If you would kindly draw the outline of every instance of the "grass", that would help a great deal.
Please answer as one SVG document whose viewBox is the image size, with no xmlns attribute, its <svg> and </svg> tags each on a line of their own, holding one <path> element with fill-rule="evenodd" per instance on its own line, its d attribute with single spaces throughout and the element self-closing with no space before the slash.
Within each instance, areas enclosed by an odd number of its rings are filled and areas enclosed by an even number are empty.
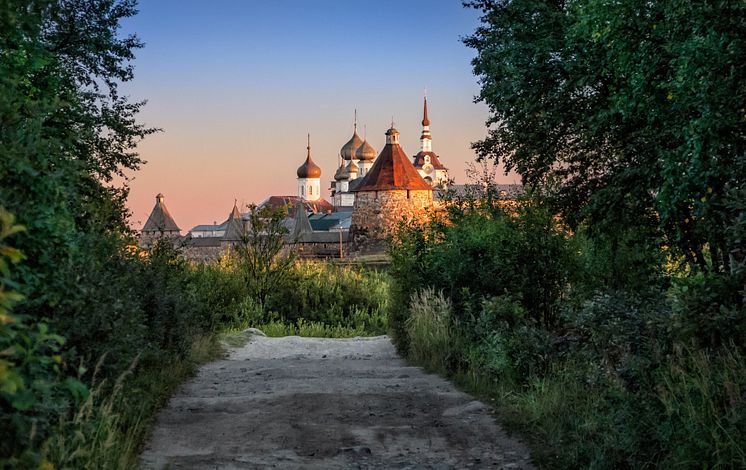
<svg viewBox="0 0 746 470">
<path fill-rule="evenodd" d="M 450 332 L 450 319 L 452 307 L 450 301 L 443 296 L 442 292 L 435 293 L 432 289 L 426 289 L 413 296 L 410 305 L 410 316 L 406 322 L 406 328 L 410 341 L 408 354 L 411 359 L 431 371 L 445 372 L 447 355 L 452 346 L 452 340 Z"/>
<path fill-rule="evenodd" d="M 372 336 L 363 325 L 358 325 L 354 327 L 339 324 L 335 325 L 330 325 L 320 322 L 307 321 L 301 318 L 294 323 L 274 321 L 261 326 L 260 329 L 269 337 L 297 336 L 306 337 L 335 338 L 347 338 L 363 336 Z"/>
<path fill-rule="evenodd" d="M 93 385 L 88 397 L 73 416 L 60 422 L 56 431 L 44 447 L 41 468 L 64 468 L 109 469 L 137 468 L 141 447 L 147 436 L 156 413 L 168 400 L 177 386 L 194 373 L 200 364 L 216 359 L 224 353 L 215 335 L 199 336 L 194 340 L 190 356 L 184 359 L 152 358 L 134 362 L 112 385 L 104 381 Z"/>
</svg>

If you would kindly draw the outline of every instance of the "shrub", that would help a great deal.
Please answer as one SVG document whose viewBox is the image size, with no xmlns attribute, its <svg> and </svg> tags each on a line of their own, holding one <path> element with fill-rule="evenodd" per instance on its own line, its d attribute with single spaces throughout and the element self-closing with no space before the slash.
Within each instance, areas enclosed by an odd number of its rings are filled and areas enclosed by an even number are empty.
<svg viewBox="0 0 746 470">
<path fill-rule="evenodd" d="M 299 261 L 294 264 L 288 276 L 288 282 L 275 288 L 270 294 L 266 303 L 265 310 L 277 313 L 281 319 L 293 322 L 301 319 L 334 325 L 338 324 L 351 326 L 371 318 L 378 318 L 379 326 L 381 316 L 385 315 L 388 305 L 388 277 L 382 272 L 347 266 L 339 266 L 331 263 L 308 261 Z"/>
<path fill-rule="evenodd" d="M 51 425 L 67 412 L 78 401 L 86 397 L 87 389 L 80 381 L 63 375 L 63 358 L 61 350 L 65 343 L 64 338 L 51 332 L 45 323 L 30 324 L 21 316 L 13 314 L 11 310 L 14 304 L 22 299 L 9 279 L 11 266 L 24 258 L 20 251 L 6 244 L 6 238 L 23 230 L 21 226 L 15 225 L 13 216 L 0 207 L 0 467 L 32 468 L 41 464 L 40 448 L 51 432 Z"/>
</svg>

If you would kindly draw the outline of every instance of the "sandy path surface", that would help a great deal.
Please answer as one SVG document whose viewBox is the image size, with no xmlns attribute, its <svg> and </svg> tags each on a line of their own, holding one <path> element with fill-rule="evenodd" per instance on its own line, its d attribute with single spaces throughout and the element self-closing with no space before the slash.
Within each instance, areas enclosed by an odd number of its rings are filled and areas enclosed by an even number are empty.
<svg viewBox="0 0 746 470">
<path fill-rule="evenodd" d="M 441 378 L 405 364 L 397 355 L 387 337 L 343 339 L 301 338 L 297 337 L 271 338 L 256 336 L 247 345 L 232 350 L 226 359 L 203 366 L 195 377 L 181 387 L 158 417 L 151 437 L 142 456 L 143 468 L 236 469 L 354 469 L 358 468 L 391 469 L 531 468 L 527 449 L 514 439 L 508 438 L 492 418 L 486 406 L 463 393 Z"/>
</svg>

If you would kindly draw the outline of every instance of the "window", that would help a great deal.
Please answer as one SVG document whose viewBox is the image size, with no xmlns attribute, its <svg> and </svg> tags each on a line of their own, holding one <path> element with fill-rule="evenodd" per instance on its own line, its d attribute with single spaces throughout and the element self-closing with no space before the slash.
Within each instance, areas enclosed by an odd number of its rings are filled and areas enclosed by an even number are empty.
<svg viewBox="0 0 746 470">
<path fill-rule="evenodd" d="M 301 188 L 301 196 L 304 196 L 305 194 L 305 188 L 303 185 Z"/>
<path fill-rule="evenodd" d="M 313 195 L 313 187 L 311 186 L 309 186 L 309 192 L 308 190 L 309 195 Z"/>
</svg>

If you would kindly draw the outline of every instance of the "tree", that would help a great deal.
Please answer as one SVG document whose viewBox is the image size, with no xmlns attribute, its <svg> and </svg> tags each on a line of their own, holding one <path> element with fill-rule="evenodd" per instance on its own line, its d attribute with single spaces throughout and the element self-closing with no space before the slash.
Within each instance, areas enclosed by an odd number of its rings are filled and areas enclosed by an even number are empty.
<svg viewBox="0 0 746 470">
<path fill-rule="evenodd" d="M 18 240 L 18 246 L 28 257 L 28 263 L 16 274 L 22 278 L 30 304 L 42 305 L 59 301 L 58 292 L 51 288 L 59 266 L 74 263 L 80 252 L 80 239 L 93 234 L 127 234 L 126 186 L 118 187 L 111 185 L 113 177 L 122 175 L 124 170 L 136 170 L 142 162 L 133 149 L 140 139 L 155 131 L 136 122 L 136 115 L 143 103 L 134 103 L 119 94 L 118 85 L 131 79 L 133 51 L 142 45 L 135 36 L 120 38 L 118 34 L 119 21 L 136 13 L 134 0 L 8 0 L 0 4 L 0 126 L 0 203 L 16 215 L 29 231 Z"/>
<path fill-rule="evenodd" d="M 286 237 L 288 230 L 283 223 L 287 214 L 287 208 L 275 208 L 268 206 L 259 209 L 255 204 L 248 205 L 249 213 L 249 218 L 245 226 L 241 227 L 242 234 L 238 242 L 234 247 L 240 266 L 244 273 L 247 286 L 263 308 L 271 291 L 281 285 L 287 280 L 296 257 L 296 252 L 286 242 Z"/>
<path fill-rule="evenodd" d="M 746 157 L 746 4 L 738 1 L 696 2 L 681 0 L 646 1 L 572 0 L 485 0 L 465 3 L 482 11 L 481 25 L 464 42 L 478 52 L 472 64 L 482 86 L 478 99 L 486 103 L 491 111 L 488 137 L 474 146 L 481 158 L 493 158 L 519 173 L 527 185 L 542 189 L 573 226 L 583 223 L 606 237 L 640 227 L 648 239 L 655 238 L 684 256 L 693 271 L 728 272 L 732 247 L 726 234 L 739 215 L 728 202 L 728 195 L 743 187 L 746 175 L 738 161 Z"/>
<path fill-rule="evenodd" d="M 10 0 L 0 2 L 0 177 L 0 204 L 13 213 L 27 230 L 16 238 L 15 243 L 28 260 L 13 271 L 12 278 L 25 298 L 13 308 L 32 324 L 43 321 L 66 339 L 65 352 L 71 363 L 96 361 L 104 351 L 110 352 L 106 372 L 116 374 L 121 366 L 125 367 L 143 344 L 144 316 L 132 283 L 137 279 L 138 261 L 126 250 L 131 232 L 127 226 L 126 185 L 115 186 L 112 179 L 127 170 L 136 170 L 142 162 L 134 149 L 138 141 L 154 131 L 136 121 L 141 104 L 119 94 L 119 85 L 134 77 L 130 62 L 141 43 L 135 36 L 120 36 L 119 21 L 136 13 L 134 0 Z"/>
</svg>

